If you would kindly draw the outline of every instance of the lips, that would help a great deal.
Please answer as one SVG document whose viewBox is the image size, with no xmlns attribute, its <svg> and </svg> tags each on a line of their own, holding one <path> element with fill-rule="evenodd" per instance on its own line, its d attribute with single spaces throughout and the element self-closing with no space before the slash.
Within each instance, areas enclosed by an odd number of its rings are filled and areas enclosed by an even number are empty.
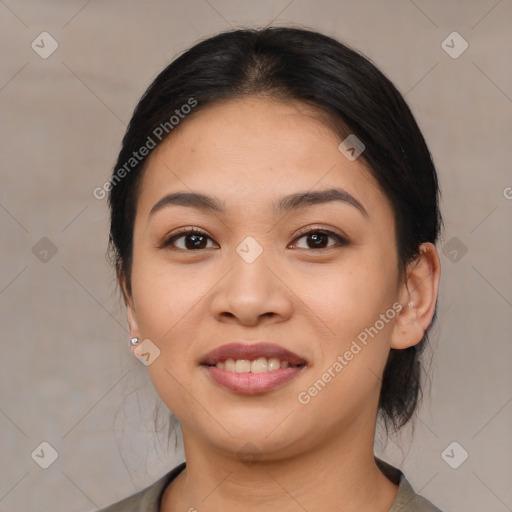
<svg viewBox="0 0 512 512">
<path fill-rule="evenodd" d="M 277 345 L 268 343 L 247 344 L 237 343 L 231 343 L 217 348 L 207 354 L 202 358 L 200 366 L 216 384 L 233 392 L 248 395 L 254 395 L 272 391 L 285 385 L 304 371 L 307 366 L 307 361 L 297 354 Z"/>
<path fill-rule="evenodd" d="M 250 345 L 239 343 L 231 343 L 219 347 L 206 354 L 201 360 L 201 364 L 209 366 L 214 366 L 219 362 L 223 362 L 229 359 L 238 360 L 247 360 L 252 361 L 261 358 L 276 358 L 282 361 L 287 361 L 291 366 L 304 365 L 308 362 L 297 354 L 277 345 L 268 343 L 259 343 Z"/>
</svg>

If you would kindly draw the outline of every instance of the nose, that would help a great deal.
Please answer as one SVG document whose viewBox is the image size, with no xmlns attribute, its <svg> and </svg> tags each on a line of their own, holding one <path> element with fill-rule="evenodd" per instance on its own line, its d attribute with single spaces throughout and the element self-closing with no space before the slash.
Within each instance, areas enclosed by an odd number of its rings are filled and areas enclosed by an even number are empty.
<svg viewBox="0 0 512 512">
<path fill-rule="evenodd" d="M 263 251 L 254 261 L 246 260 L 237 253 L 233 256 L 231 269 L 219 283 L 216 289 L 214 298 L 211 303 L 213 316 L 219 321 L 237 323 L 247 326 L 254 326 L 262 322 L 279 322 L 284 321 L 292 315 L 293 303 L 293 294 L 287 281 L 286 273 L 282 266 L 271 260 L 270 251 Z"/>
</svg>

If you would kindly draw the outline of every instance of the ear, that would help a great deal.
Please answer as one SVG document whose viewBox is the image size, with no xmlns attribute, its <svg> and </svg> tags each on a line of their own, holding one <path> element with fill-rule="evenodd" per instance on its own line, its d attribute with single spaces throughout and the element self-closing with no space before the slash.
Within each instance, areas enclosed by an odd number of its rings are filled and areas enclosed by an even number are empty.
<svg viewBox="0 0 512 512">
<path fill-rule="evenodd" d="M 138 326 L 135 307 L 132 293 L 131 289 L 128 285 L 126 277 L 122 270 L 118 270 L 117 275 L 118 281 L 122 291 L 123 297 L 127 312 L 127 317 L 130 333 L 130 338 L 140 337 L 140 330 Z M 132 347 L 132 351 L 133 351 L 135 347 Z"/>
<path fill-rule="evenodd" d="M 395 323 L 391 339 L 391 348 L 398 349 L 404 349 L 419 343 L 423 337 L 424 333 L 431 323 L 435 312 L 440 279 L 440 259 L 435 246 L 431 243 L 425 243 L 420 246 L 420 252 L 417 258 L 407 266 L 405 279 L 400 287 L 399 300 L 402 307 Z"/>
</svg>

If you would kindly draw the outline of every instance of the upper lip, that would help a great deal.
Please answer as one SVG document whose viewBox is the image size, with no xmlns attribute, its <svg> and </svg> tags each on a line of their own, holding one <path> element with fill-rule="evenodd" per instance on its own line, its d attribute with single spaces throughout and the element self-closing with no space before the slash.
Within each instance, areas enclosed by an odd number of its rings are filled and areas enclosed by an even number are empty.
<svg viewBox="0 0 512 512">
<path fill-rule="evenodd" d="M 307 363 L 304 359 L 297 354 L 289 350 L 272 343 L 261 343 L 251 344 L 236 342 L 223 345 L 207 353 L 201 360 L 201 364 L 210 365 L 215 365 L 219 362 L 229 359 L 238 359 L 253 360 L 261 357 L 270 358 L 276 358 L 282 361 L 287 361 L 293 365 L 299 365 Z"/>
</svg>

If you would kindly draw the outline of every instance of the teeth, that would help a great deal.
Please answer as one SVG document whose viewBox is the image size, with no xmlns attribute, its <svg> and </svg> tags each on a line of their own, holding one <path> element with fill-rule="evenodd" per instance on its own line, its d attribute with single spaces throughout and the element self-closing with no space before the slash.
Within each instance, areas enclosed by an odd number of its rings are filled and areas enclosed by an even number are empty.
<svg viewBox="0 0 512 512">
<path fill-rule="evenodd" d="M 236 360 L 235 365 L 235 372 L 240 373 L 245 373 L 250 372 L 251 368 L 251 362 L 248 360 Z"/>
<path fill-rule="evenodd" d="M 228 371 L 240 373 L 261 373 L 269 371 L 274 371 L 280 368 L 287 368 L 290 366 L 288 361 L 281 361 L 277 358 L 268 358 L 262 357 L 251 361 L 242 359 L 238 360 L 230 359 L 218 362 L 215 366 L 220 369 L 224 369 Z"/>
<path fill-rule="evenodd" d="M 267 367 L 269 371 L 271 371 L 276 370 L 280 368 L 280 360 L 276 358 L 270 358 L 268 361 Z"/>
<path fill-rule="evenodd" d="M 267 358 L 262 357 L 251 362 L 250 371 L 253 373 L 259 373 L 266 372 L 268 368 Z"/>
</svg>

